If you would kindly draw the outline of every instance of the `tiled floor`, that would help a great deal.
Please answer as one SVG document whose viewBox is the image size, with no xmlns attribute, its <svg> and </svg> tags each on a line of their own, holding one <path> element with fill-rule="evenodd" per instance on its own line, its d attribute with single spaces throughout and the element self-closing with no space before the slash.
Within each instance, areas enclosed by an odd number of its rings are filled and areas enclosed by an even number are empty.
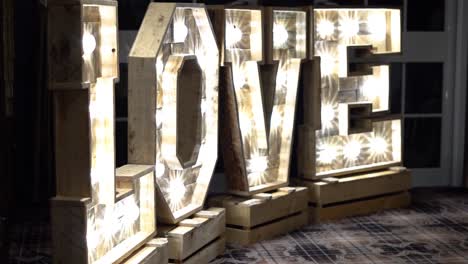
<svg viewBox="0 0 468 264">
<path fill-rule="evenodd" d="M 413 193 L 413 204 L 409 209 L 392 210 L 369 216 L 350 218 L 339 221 L 317 225 L 309 226 L 276 239 L 256 244 L 245 248 L 230 246 L 223 256 L 214 261 L 214 263 L 244 264 L 251 263 L 357 263 L 361 264 L 374 263 L 392 264 L 397 263 L 439 263 L 443 264 L 458 263 L 468 263 L 468 192 L 457 190 L 418 190 Z M 11 263 L 51 263 L 50 252 L 50 229 L 47 223 L 30 223 L 18 227 L 11 234 Z"/>
</svg>

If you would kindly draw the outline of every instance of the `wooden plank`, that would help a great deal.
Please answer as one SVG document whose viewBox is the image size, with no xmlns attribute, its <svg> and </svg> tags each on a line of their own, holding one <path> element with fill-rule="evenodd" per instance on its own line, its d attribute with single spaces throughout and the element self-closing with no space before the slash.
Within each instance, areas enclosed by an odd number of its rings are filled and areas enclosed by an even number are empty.
<svg viewBox="0 0 468 264">
<path fill-rule="evenodd" d="M 129 63 L 128 110 L 128 157 L 129 163 L 138 164 L 154 164 L 156 156 L 156 122 L 155 117 L 156 101 L 156 84 L 157 84 L 155 67 L 157 55 L 176 7 L 176 3 L 151 3 L 148 7 L 147 11 L 129 56 Z"/>
<path fill-rule="evenodd" d="M 216 258 L 218 256 L 224 253 L 226 240 L 224 236 L 218 238 L 207 246 L 206 246 L 187 259 L 182 261 L 172 260 L 170 260 L 170 263 L 197 264 L 204 263 L 208 263 L 212 260 Z"/>
<path fill-rule="evenodd" d="M 77 40 L 82 40 L 82 7 L 80 3 L 67 3 L 69 4 L 51 5 L 48 8 L 48 65 L 49 87 L 51 90 L 62 89 L 78 89 L 82 88 L 82 70 L 83 66 L 82 51 L 82 42 Z"/>
<path fill-rule="evenodd" d="M 160 235 L 166 235 L 168 239 L 169 254 L 169 258 L 173 260 L 183 260 L 190 256 L 201 248 L 220 236 L 225 232 L 225 211 L 217 209 L 215 210 L 208 209 L 207 211 L 215 212 L 218 216 L 210 218 L 198 225 L 191 222 L 187 222 L 172 229 L 166 232 L 160 233 Z M 201 220 L 197 216 L 198 220 L 192 220 L 193 222 Z M 159 231 L 165 231 L 164 226 Z"/>
<path fill-rule="evenodd" d="M 310 223 L 316 223 L 321 222 L 327 220 L 331 220 L 343 218 L 353 216 L 364 215 L 374 213 L 383 210 L 398 208 L 409 206 L 411 200 L 409 192 L 403 192 L 399 193 L 375 198 L 367 200 L 362 200 L 323 208 L 321 207 L 310 207 Z"/>
<path fill-rule="evenodd" d="M 52 237 L 54 258 L 54 263 L 64 263 L 77 264 L 88 263 L 88 253 L 86 240 L 87 220 L 87 213 L 86 206 L 88 200 L 75 199 L 59 197 L 51 199 L 51 223 L 53 227 Z"/>
<path fill-rule="evenodd" d="M 316 141 L 315 128 L 307 125 L 300 125 L 298 128 L 298 143 L 297 147 L 298 167 L 298 176 L 307 179 L 315 179 L 316 147 Z"/>
<path fill-rule="evenodd" d="M 320 61 L 320 57 L 314 57 L 313 60 L 306 60 L 302 65 L 302 78 L 304 93 L 304 97 L 302 102 L 304 109 L 304 125 L 310 126 L 313 129 L 317 130 L 321 129 L 321 76 Z"/>
<path fill-rule="evenodd" d="M 243 152 L 242 139 L 241 133 L 238 124 L 239 121 L 237 113 L 237 107 L 233 83 L 232 68 L 229 66 L 220 67 L 219 104 L 219 120 L 223 120 L 220 124 L 220 137 L 219 137 L 222 150 L 226 176 L 229 183 L 229 187 L 231 191 L 238 191 L 243 192 L 247 191 L 249 187 L 247 177 Z"/>
<path fill-rule="evenodd" d="M 358 199 L 367 197 L 376 196 L 388 193 L 392 193 L 409 190 L 411 187 L 411 178 L 409 170 L 401 171 L 383 170 L 385 171 L 380 171 L 342 178 L 341 178 L 335 183 L 329 183 L 321 181 L 318 182 L 306 181 L 299 182 L 309 188 L 309 202 L 315 203 L 321 205 Z"/>
<path fill-rule="evenodd" d="M 307 208 L 308 192 L 306 187 L 296 187 L 292 193 L 290 189 L 279 190 L 279 191 L 263 195 L 271 197 L 268 199 L 258 198 L 250 199 L 246 198 L 240 199 L 234 196 L 214 197 L 207 202 L 212 206 L 218 206 L 226 208 L 226 224 L 245 227 L 252 227 L 284 217 L 306 209 Z"/>
<path fill-rule="evenodd" d="M 163 40 L 176 8 L 176 3 L 151 3 L 148 7 L 133 46 L 128 57 L 139 58 L 153 58 L 155 59 Z"/>
<path fill-rule="evenodd" d="M 57 196 L 84 197 L 91 197 L 91 184 L 90 180 L 91 160 L 91 152 L 90 145 L 91 139 L 90 130 L 89 107 L 89 97 L 88 90 L 75 90 L 71 91 L 55 91 L 53 97 L 54 102 L 55 138 L 56 180 Z"/>
<path fill-rule="evenodd" d="M 308 221 L 309 214 L 307 210 L 305 210 L 295 215 L 278 221 L 277 221 L 251 229 L 247 230 L 228 227 L 226 230 L 226 238 L 228 243 L 231 243 L 243 245 L 247 245 L 251 244 L 268 239 L 270 239 L 276 236 L 287 233 L 306 225 Z"/>
<path fill-rule="evenodd" d="M 154 170 L 154 166 L 150 165 L 144 165 L 128 164 L 123 166 L 116 169 L 116 177 L 122 178 L 123 179 L 128 178 L 129 180 L 133 180 L 142 176 L 146 175 Z"/>
<path fill-rule="evenodd" d="M 167 239 L 163 238 L 158 238 L 150 241 L 144 246 L 123 262 L 125 264 L 167 264 L 168 262 Z"/>
</svg>

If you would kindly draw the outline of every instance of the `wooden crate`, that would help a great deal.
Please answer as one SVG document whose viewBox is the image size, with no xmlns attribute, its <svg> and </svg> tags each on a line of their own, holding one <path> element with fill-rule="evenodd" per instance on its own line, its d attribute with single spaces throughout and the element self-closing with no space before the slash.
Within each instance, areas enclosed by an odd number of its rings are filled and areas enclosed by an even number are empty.
<svg viewBox="0 0 468 264">
<path fill-rule="evenodd" d="M 381 210 L 408 206 L 410 203 L 410 195 L 408 191 L 411 187 L 411 171 L 399 168 L 389 169 L 379 171 L 339 178 L 327 178 L 316 181 L 304 180 L 306 179 L 294 180 L 298 184 L 307 186 L 309 190 L 309 202 L 310 222 L 315 223 L 327 220 L 338 219 L 351 216 L 370 214 Z"/>
<path fill-rule="evenodd" d="M 150 241 L 139 250 L 133 254 L 127 259 L 122 264 L 168 264 L 168 249 L 167 245 L 168 243 L 167 239 L 163 238 L 158 238 Z"/>
<path fill-rule="evenodd" d="M 225 209 L 221 208 L 208 208 L 210 209 L 200 211 L 191 217 L 180 222 L 176 225 L 164 225 L 158 226 L 158 236 L 166 237 L 168 241 L 168 253 L 169 263 L 197 263 L 207 263 L 223 253 L 225 249 L 225 228 L 226 224 Z"/>
<path fill-rule="evenodd" d="M 218 196 L 212 197 L 209 201 L 209 205 L 224 207 L 226 210 L 226 239 L 228 243 L 246 245 L 272 238 L 278 235 L 286 233 L 299 228 L 307 224 L 308 220 L 307 201 L 307 188 L 303 187 L 284 187 L 270 193 L 261 193 L 249 198 L 227 195 Z"/>
</svg>

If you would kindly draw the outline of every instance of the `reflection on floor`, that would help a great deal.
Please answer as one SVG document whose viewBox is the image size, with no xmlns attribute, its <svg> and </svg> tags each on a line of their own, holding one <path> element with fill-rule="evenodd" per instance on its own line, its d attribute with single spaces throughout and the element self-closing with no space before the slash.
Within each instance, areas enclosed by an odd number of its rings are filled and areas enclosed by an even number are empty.
<svg viewBox="0 0 468 264">
<path fill-rule="evenodd" d="M 230 245 L 224 256 L 217 259 L 213 263 L 245 264 L 286 263 L 355 263 L 363 264 L 372 263 L 384 263 L 388 264 L 401 263 L 441 263 L 445 264 L 458 263 L 468 263 L 468 191 L 456 190 L 429 190 L 425 189 L 413 191 L 413 204 L 409 209 L 392 210 L 368 216 L 350 218 L 339 221 L 310 226 L 273 240 L 267 241 L 243 248 Z M 17 227 L 10 233 L 11 241 L 10 254 L 12 263 L 51 263 L 50 234 L 50 228 L 47 223 L 28 223 Z"/>
</svg>

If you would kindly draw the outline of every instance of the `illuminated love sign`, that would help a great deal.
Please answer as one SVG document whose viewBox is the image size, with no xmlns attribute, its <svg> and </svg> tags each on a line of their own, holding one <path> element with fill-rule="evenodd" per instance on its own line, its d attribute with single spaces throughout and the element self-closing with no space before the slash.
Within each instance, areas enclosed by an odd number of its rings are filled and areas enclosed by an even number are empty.
<svg viewBox="0 0 468 264">
<path fill-rule="evenodd" d="M 314 48 L 316 56 L 320 56 L 321 62 L 321 128 L 316 134 L 316 177 L 345 174 L 355 171 L 384 167 L 394 164 L 398 164 L 401 160 L 401 122 L 399 118 L 389 115 L 389 66 L 380 63 L 382 54 L 397 53 L 401 51 L 400 10 L 388 9 L 314 9 Z"/>
<path fill-rule="evenodd" d="M 202 5 L 181 5 L 173 3 L 151 3 L 130 53 L 129 62 L 129 161 L 138 164 L 155 164 L 158 219 L 166 223 L 177 223 L 202 208 L 217 159 L 218 121 L 218 71 L 219 60 L 217 46 L 207 14 Z"/>
<path fill-rule="evenodd" d="M 118 80 L 117 25 L 117 1 L 88 1 L 84 4 L 74 1 L 49 1 L 48 11 L 49 25 L 49 78 L 50 88 L 53 92 L 55 116 L 57 196 L 52 201 L 52 217 L 54 252 L 54 258 L 57 263 L 116 263 L 122 261 L 152 237 L 155 233 L 154 176 L 152 167 L 128 165 L 115 171 L 114 84 Z"/>
<path fill-rule="evenodd" d="M 218 29 L 218 32 L 224 32 L 222 45 L 225 65 L 221 79 L 222 86 L 223 125 L 222 134 L 223 155 L 231 193 L 249 195 L 278 188 L 288 184 L 288 178 L 298 82 L 302 60 L 306 58 L 306 23 L 307 13 L 303 11 L 281 10 L 267 8 L 263 10 L 227 9 L 222 12 L 214 10 L 215 19 L 223 18 L 223 29 Z M 262 17 L 265 13 L 271 19 L 265 20 L 265 26 L 271 28 L 263 33 L 263 22 Z M 263 61 L 267 64 L 259 66 Z M 264 42 L 264 37 L 270 41 Z"/>
</svg>

